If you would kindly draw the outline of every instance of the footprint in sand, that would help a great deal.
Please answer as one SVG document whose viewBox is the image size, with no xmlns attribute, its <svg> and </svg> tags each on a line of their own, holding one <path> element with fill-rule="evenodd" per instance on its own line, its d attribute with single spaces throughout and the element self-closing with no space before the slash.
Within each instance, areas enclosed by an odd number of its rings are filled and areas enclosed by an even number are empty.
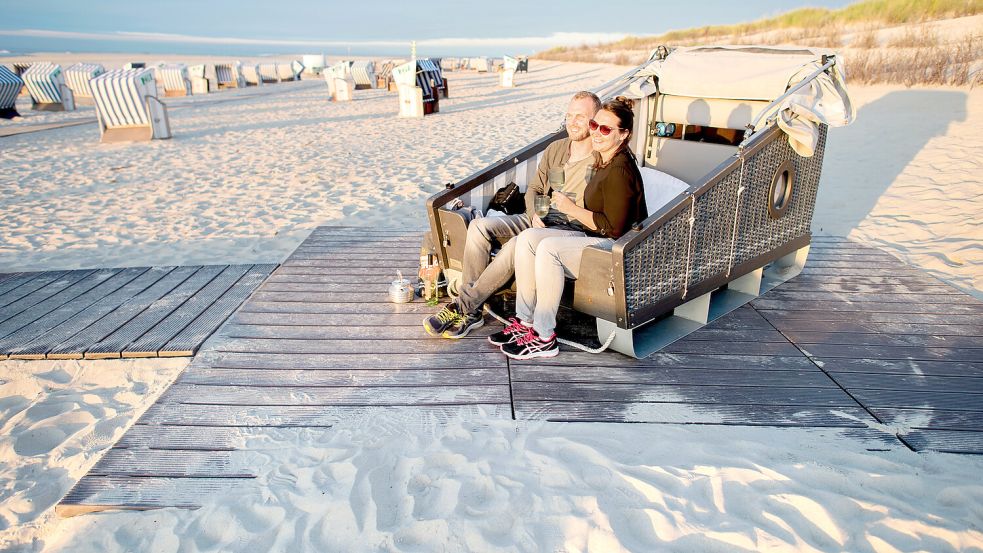
<svg viewBox="0 0 983 553">
<path fill-rule="evenodd" d="M 30 430 L 17 437 L 14 445 L 14 449 L 17 454 L 23 456 L 32 456 L 47 453 L 65 441 L 69 434 L 61 428 L 50 426 Z"/>
</svg>

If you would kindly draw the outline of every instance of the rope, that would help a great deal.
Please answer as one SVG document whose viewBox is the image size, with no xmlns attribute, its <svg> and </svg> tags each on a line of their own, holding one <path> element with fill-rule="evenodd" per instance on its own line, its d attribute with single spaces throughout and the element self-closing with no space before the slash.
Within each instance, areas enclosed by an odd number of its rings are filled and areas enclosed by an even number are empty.
<svg viewBox="0 0 983 553">
<path fill-rule="evenodd" d="M 562 344 L 573 347 L 582 351 L 593 354 L 601 353 L 607 349 L 613 341 L 616 336 L 616 331 L 612 331 L 608 337 L 599 348 L 592 348 L 574 341 L 564 339 L 557 337 L 557 341 Z M 510 322 L 497 314 L 486 304 L 485 309 L 491 316 L 503 324 L 508 325 Z"/>
<path fill-rule="evenodd" d="M 740 148 L 739 153 L 741 164 L 736 201 L 735 206 L 734 219 L 732 231 L 732 241 L 728 266 L 726 276 L 729 277 L 733 267 L 736 245 L 738 221 L 741 195 L 745 189 L 743 185 L 745 162 L 744 150 Z"/>
<path fill-rule="evenodd" d="M 695 220 L 695 196 L 691 196 L 691 209 L 690 216 L 688 221 L 689 225 L 689 234 L 687 244 L 687 259 L 685 267 L 684 280 L 683 285 L 682 298 L 686 298 L 688 291 L 688 283 L 692 258 L 692 251 L 693 231 Z"/>
</svg>

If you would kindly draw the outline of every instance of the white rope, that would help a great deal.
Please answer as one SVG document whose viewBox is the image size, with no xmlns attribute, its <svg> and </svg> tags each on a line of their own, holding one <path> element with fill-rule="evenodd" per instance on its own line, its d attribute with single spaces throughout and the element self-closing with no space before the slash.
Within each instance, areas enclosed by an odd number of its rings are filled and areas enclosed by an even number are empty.
<svg viewBox="0 0 983 553">
<path fill-rule="evenodd" d="M 607 349 L 613 341 L 616 336 L 616 331 L 612 331 L 608 337 L 599 348 L 592 348 L 574 341 L 567 340 L 557 337 L 557 341 L 562 344 L 573 347 L 582 351 L 593 354 L 601 353 Z M 485 309 L 493 318 L 506 325 L 510 325 L 510 322 L 497 314 L 486 304 Z"/>
<path fill-rule="evenodd" d="M 738 221 L 741 195 L 745 189 L 743 185 L 743 180 L 745 164 L 745 158 L 743 148 L 739 152 L 741 164 L 736 201 L 735 206 L 734 219 L 732 231 L 732 241 L 728 266 L 726 276 L 729 277 L 733 268 L 736 245 Z"/>
<path fill-rule="evenodd" d="M 690 216 L 688 221 L 689 225 L 689 234 L 687 244 L 687 259 L 685 268 L 682 297 L 685 298 L 688 292 L 688 282 L 692 257 L 691 253 L 692 251 L 693 231 L 695 220 L 695 195 L 690 197 L 691 199 L 691 209 Z"/>
</svg>

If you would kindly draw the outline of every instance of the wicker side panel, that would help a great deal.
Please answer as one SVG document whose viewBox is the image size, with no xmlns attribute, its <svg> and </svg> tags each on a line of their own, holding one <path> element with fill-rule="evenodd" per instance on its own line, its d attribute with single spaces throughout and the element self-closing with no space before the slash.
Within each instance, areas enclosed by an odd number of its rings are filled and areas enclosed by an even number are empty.
<svg viewBox="0 0 983 553">
<path fill-rule="evenodd" d="M 714 186 L 697 196 L 694 216 L 693 259 L 690 270 L 688 285 L 692 286 L 702 281 L 727 272 L 729 261 L 730 248 L 733 232 L 733 214 L 736 203 L 740 177 L 740 165 L 734 165 L 730 173 Z"/>
<path fill-rule="evenodd" d="M 660 228 L 635 247 L 625 253 L 624 265 L 625 273 L 625 287 L 627 310 L 629 315 L 638 309 L 680 293 L 684 285 L 687 262 L 687 249 L 689 242 L 689 227 L 690 210 L 688 205 L 672 217 Z"/>
<path fill-rule="evenodd" d="M 769 144 L 745 161 L 744 191 L 741 196 L 737 240 L 735 248 L 734 265 L 738 265 L 781 246 L 793 239 L 810 233 L 821 171 L 827 132 L 827 127 L 821 124 L 818 144 L 814 155 L 809 158 L 801 157 L 792 150 L 784 133 L 780 134 Z M 771 184 L 777 170 L 786 160 L 791 160 L 795 169 L 792 193 L 786 212 L 782 217 L 775 219 L 770 217 L 768 207 L 771 200 L 769 196 Z"/>
</svg>

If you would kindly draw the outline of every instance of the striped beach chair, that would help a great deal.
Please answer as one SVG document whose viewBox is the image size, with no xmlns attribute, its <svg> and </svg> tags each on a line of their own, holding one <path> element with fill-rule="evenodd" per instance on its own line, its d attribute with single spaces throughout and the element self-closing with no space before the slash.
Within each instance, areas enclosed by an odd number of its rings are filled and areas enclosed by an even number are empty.
<svg viewBox="0 0 983 553">
<path fill-rule="evenodd" d="M 163 86 L 165 97 L 184 96 L 191 95 L 191 83 L 187 66 L 183 64 L 176 64 L 172 65 L 166 65 L 156 68 L 157 75 Z"/>
<path fill-rule="evenodd" d="M 260 86 L 264 84 L 260 73 L 259 64 L 243 64 L 241 68 L 244 81 L 247 86 Z"/>
<path fill-rule="evenodd" d="M 66 84 L 72 91 L 76 100 L 83 99 L 92 102 L 92 95 L 89 83 L 91 79 L 105 72 L 105 68 L 100 64 L 82 63 L 78 63 L 68 67 L 65 71 L 65 76 Z"/>
<path fill-rule="evenodd" d="M 257 71 L 260 79 L 263 83 L 277 83 L 281 81 L 278 64 L 274 63 L 265 63 L 263 64 L 259 64 Z"/>
<path fill-rule="evenodd" d="M 15 106 L 16 100 L 19 93 L 23 86 L 23 80 L 13 71 L 4 66 L 0 65 L 0 118 L 10 119 L 19 116 Z"/>
<path fill-rule="evenodd" d="M 470 58 L 469 63 L 470 69 L 480 72 L 489 72 L 489 62 L 487 58 L 483 57 L 473 57 L 475 58 Z"/>
<path fill-rule="evenodd" d="M 352 78 L 350 69 L 349 62 L 345 61 L 340 61 L 324 71 L 324 77 L 329 89 L 329 93 L 331 101 L 349 101 L 353 99 L 354 82 Z"/>
<path fill-rule="evenodd" d="M 152 69 L 117 70 L 101 74 L 90 81 L 90 85 L 95 102 L 102 142 L 112 142 L 171 138 L 171 132 L 166 107 L 157 97 L 157 84 Z"/>
<path fill-rule="evenodd" d="M 125 69 L 141 69 L 146 67 L 146 63 L 144 62 L 128 62 L 122 67 Z"/>
<path fill-rule="evenodd" d="M 350 67 L 351 76 L 354 82 L 354 87 L 356 90 L 367 89 L 373 89 L 375 82 L 375 66 L 373 62 L 369 61 L 355 61 Z"/>
<path fill-rule="evenodd" d="M 75 109 L 74 96 L 65 82 L 64 75 L 60 65 L 46 62 L 32 64 L 23 74 L 22 78 L 30 93 L 33 104 L 33 109 L 41 111 L 71 111 Z"/>
<path fill-rule="evenodd" d="M 418 64 L 419 70 L 425 73 L 426 77 L 429 81 L 430 86 L 436 96 L 447 98 L 449 91 L 449 87 L 447 82 L 444 78 L 439 62 L 429 58 L 418 60 Z"/>
<path fill-rule="evenodd" d="M 242 65 L 239 61 L 232 63 L 221 63 L 214 66 L 216 75 L 217 89 L 228 88 L 243 88 L 247 85 L 244 76 L 243 78 Z"/>
<path fill-rule="evenodd" d="M 416 60 L 397 66 L 393 70 L 393 80 L 396 82 L 399 94 L 399 117 L 422 117 L 439 111 L 439 91 L 433 86 L 434 79 L 432 71 L 432 64 L 421 63 L 425 60 Z"/>
<path fill-rule="evenodd" d="M 23 73 L 33 64 L 30 62 L 15 62 L 11 64 L 14 74 L 23 80 Z M 19 94 L 25 96 L 29 96 L 29 92 L 25 84 L 20 91 Z"/>
<path fill-rule="evenodd" d="M 214 64 L 201 64 L 188 67 L 188 73 L 191 85 L 191 91 L 193 95 L 205 94 L 218 89 L 218 83 L 216 69 Z"/>
<path fill-rule="evenodd" d="M 383 88 L 389 91 L 395 91 L 395 83 L 393 82 L 392 75 L 393 68 L 398 64 L 391 60 L 382 64 L 381 70 L 376 75 L 376 88 Z"/>
</svg>

